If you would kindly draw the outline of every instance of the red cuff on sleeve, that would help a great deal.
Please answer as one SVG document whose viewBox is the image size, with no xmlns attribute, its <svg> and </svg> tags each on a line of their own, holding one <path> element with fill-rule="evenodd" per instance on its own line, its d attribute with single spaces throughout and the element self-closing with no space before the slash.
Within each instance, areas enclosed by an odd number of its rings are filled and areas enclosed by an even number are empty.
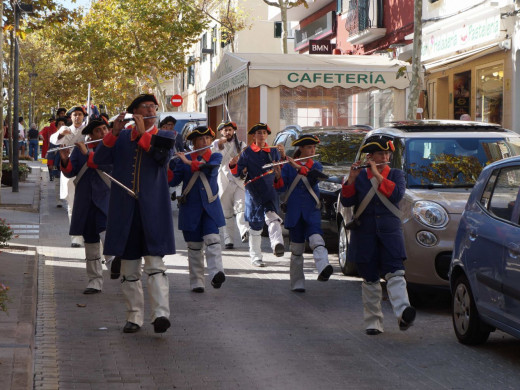
<svg viewBox="0 0 520 390">
<path fill-rule="evenodd" d="M 168 169 L 167 172 L 168 182 L 171 182 L 173 180 L 174 174 L 172 170 Z"/>
<path fill-rule="evenodd" d="M 284 186 L 284 182 L 282 177 L 278 178 L 280 179 L 274 181 L 274 188 L 277 189 L 282 188 Z"/>
<path fill-rule="evenodd" d="M 344 184 L 342 188 L 341 195 L 342 197 L 347 198 L 354 196 L 355 192 L 356 194 L 355 183 L 351 183 L 353 184 Z"/>
<path fill-rule="evenodd" d="M 118 137 L 114 136 L 110 131 L 103 139 L 103 145 L 110 148 L 114 146 L 116 142 Z"/>
<path fill-rule="evenodd" d="M 90 151 L 89 154 L 87 162 L 87 166 L 90 168 L 98 169 L 98 165 L 94 163 L 93 159 L 94 157 L 94 152 Z"/>
<path fill-rule="evenodd" d="M 385 178 L 380 184 L 378 188 L 379 193 L 380 192 L 388 198 L 393 192 L 395 188 L 396 184 L 388 179 Z"/>
<path fill-rule="evenodd" d="M 63 167 L 63 164 L 60 163 L 60 168 L 63 173 L 70 173 L 72 170 L 73 168 L 70 159 L 69 159 L 66 167 Z"/>
<path fill-rule="evenodd" d="M 191 172 L 195 172 L 199 170 L 202 163 L 201 161 L 192 161 L 191 166 Z"/>
<path fill-rule="evenodd" d="M 150 149 L 151 145 L 151 140 L 152 136 L 151 133 L 144 133 L 141 137 L 138 143 L 139 146 L 144 150 L 148 152 Z"/>
<path fill-rule="evenodd" d="M 300 174 L 304 176 L 308 176 L 307 175 L 309 171 L 309 169 L 307 167 L 303 166 L 302 165 L 298 172 Z"/>
<path fill-rule="evenodd" d="M 238 173 L 238 166 L 236 163 L 234 167 L 229 166 L 230 170 L 233 175 L 237 175 Z"/>
</svg>

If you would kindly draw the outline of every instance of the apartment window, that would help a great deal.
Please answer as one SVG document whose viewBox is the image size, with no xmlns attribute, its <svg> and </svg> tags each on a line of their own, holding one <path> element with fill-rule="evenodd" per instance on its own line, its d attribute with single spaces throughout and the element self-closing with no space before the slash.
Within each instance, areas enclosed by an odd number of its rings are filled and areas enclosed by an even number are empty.
<svg viewBox="0 0 520 390">
<path fill-rule="evenodd" d="M 274 38 L 281 38 L 282 36 L 282 22 L 274 22 Z M 287 38 L 289 39 L 293 39 L 294 37 L 294 30 L 289 27 L 289 25 L 288 24 Z"/>
<path fill-rule="evenodd" d="M 281 38 L 282 34 L 282 22 L 274 22 L 274 38 Z"/>
<path fill-rule="evenodd" d="M 189 59 L 188 74 L 188 86 L 190 85 L 194 85 L 195 83 L 195 74 L 194 76 L 195 68 L 194 70 L 195 66 L 193 62 L 194 60 L 195 59 L 191 56 L 190 55 Z"/>
<path fill-rule="evenodd" d="M 212 28 L 211 41 L 211 46 L 212 52 L 211 56 L 212 56 L 216 55 L 217 47 L 218 34 L 217 30 L 217 26 L 215 26 Z"/>
<path fill-rule="evenodd" d="M 201 51 L 207 47 L 207 33 L 204 33 L 202 36 L 200 43 L 200 52 L 201 62 L 205 62 L 206 60 L 206 54 L 205 54 Z"/>
</svg>

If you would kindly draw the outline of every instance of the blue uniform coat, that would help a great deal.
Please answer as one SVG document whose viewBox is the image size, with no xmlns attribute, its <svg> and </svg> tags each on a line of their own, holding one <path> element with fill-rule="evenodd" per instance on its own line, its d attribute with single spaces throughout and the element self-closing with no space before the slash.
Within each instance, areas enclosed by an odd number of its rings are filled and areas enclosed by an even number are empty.
<svg viewBox="0 0 520 390">
<path fill-rule="evenodd" d="M 109 255 L 122 256 L 125 249 L 131 228 L 134 210 L 139 209 L 145 242 L 149 253 L 135 254 L 135 259 L 145 255 L 156 256 L 162 256 L 175 253 L 173 222 L 171 210 L 171 201 L 168 187 L 167 170 L 167 163 L 172 154 L 171 151 L 160 149 L 150 145 L 151 134 L 156 134 L 163 137 L 173 138 L 173 132 L 154 129 L 140 137 L 130 129 L 122 130 L 117 138 L 110 133 L 106 136 L 94 156 L 94 163 L 99 164 L 113 164 L 113 177 L 134 191 L 138 197 L 137 201 L 118 185 L 112 184 L 107 229 L 104 253 Z"/>
<path fill-rule="evenodd" d="M 85 225 L 87 221 L 87 217 L 92 208 L 96 208 L 101 212 L 97 214 L 96 223 L 96 232 L 99 233 L 105 230 L 109 204 L 110 189 L 97 172 L 95 168 L 88 168 L 81 177 L 76 186 L 75 192 L 73 209 L 69 233 L 71 235 L 78 236 L 82 235 L 89 230 Z M 83 166 L 87 163 L 88 155 L 83 155 L 78 148 L 74 148 L 69 160 L 72 170 L 62 170 L 64 175 L 69 178 L 75 178 Z M 110 174 L 112 166 L 108 164 L 98 166 L 99 169 Z"/>
<path fill-rule="evenodd" d="M 208 195 L 199 176 L 186 198 L 186 202 L 179 205 L 178 229 L 185 231 L 191 231 L 195 230 L 199 223 L 204 211 L 213 220 L 217 227 L 225 226 L 225 220 L 219 197 L 209 204 Z M 197 155 L 197 157 L 190 154 L 186 156 L 188 160 L 193 160 L 194 156 L 198 162 L 204 157 L 207 158 L 207 164 L 215 166 L 210 168 L 204 168 L 202 165 L 200 170 L 205 173 L 207 179 L 210 185 L 212 193 L 210 196 L 218 194 L 218 188 L 217 179 L 219 166 L 222 160 L 222 155 L 219 153 L 212 153 L 208 150 L 203 156 Z M 174 187 L 183 182 L 182 190 L 184 191 L 193 174 L 191 166 L 186 164 L 179 159 L 173 159 L 170 163 L 170 168 L 173 172 L 173 179 L 169 182 L 170 186 Z"/>
<path fill-rule="evenodd" d="M 284 226 L 288 229 L 295 227 L 301 218 L 309 225 L 315 225 L 320 233 L 321 231 L 321 209 L 316 207 L 316 201 L 309 192 L 302 180 L 300 180 L 292 192 L 289 198 L 286 202 L 287 208 L 285 216 Z M 280 192 L 288 191 L 292 184 L 298 173 L 296 169 L 289 164 L 285 164 L 282 169 L 281 173 L 283 181 L 283 187 L 276 189 Z M 323 168 L 320 163 L 311 160 L 311 163 L 307 162 L 305 166 L 310 169 L 317 170 L 321 172 Z M 317 180 L 308 179 L 310 185 L 319 200 L 320 194 Z"/>
<path fill-rule="evenodd" d="M 350 261 L 361 263 L 366 263 L 372 261 L 378 250 L 375 244 L 377 237 L 394 259 L 406 259 L 406 255 L 403 236 L 401 220 L 385 207 L 376 194 L 371 201 L 359 218 L 361 225 L 351 231 L 350 242 L 348 250 L 348 257 Z M 355 192 L 353 196 L 347 197 L 341 196 L 341 204 L 346 207 L 359 205 L 372 186 L 368 177 L 366 168 L 363 170 L 355 180 Z M 405 180 L 403 170 L 386 168 L 390 170 L 386 179 L 395 184 L 395 186 L 388 199 L 397 207 L 405 192 Z"/>
<path fill-rule="evenodd" d="M 263 223 L 264 219 L 264 213 L 267 211 L 275 211 L 275 205 L 277 196 L 274 186 L 275 174 L 271 173 L 253 182 L 247 184 L 248 181 L 261 175 L 270 170 L 261 168 L 264 165 L 281 160 L 278 150 L 272 147 L 267 151 L 263 149 L 261 151 L 254 143 L 243 151 L 238 160 L 236 169 L 233 170 L 233 174 L 238 177 L 244 168 L 247 168 L 247 173 L 245 189 L 246 189 L 246 208 L 245 217 L 246 221 L 254 223 Z"/>
</svg>

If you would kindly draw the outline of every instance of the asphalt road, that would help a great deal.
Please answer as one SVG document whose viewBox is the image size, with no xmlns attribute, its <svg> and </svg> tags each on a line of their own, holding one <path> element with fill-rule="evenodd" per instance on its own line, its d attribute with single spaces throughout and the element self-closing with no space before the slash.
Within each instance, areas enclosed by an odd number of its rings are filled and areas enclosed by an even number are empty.
<svg viewBox="0 0 520 390">
<path fill-rule="evenodd" d="M 400 332 L 388 301 L 383 302 L 386 332 L 378 336 L 365 336 L 362 319 L 360 280 L 340 275 L 336 253 L 329 258 L 336 272 L 327 283 L 318 282 L 311 255 L 305 253 L 306 294 L 291 293 L 289 286 L 289 252 L 282 259 L 266 253 L 267 268 L 257 269 L 250 266 L 246 244 L 238 244 L 234 250 L 224 251 L 224 264 L 228 278 L 220 290 L 214 290 L 207 279 L 205 294 L 192 293 L 189 289 L 186 248 L 180 233 L 176 230 L 177 255 L 165 257 L 168 269 L 172 326 L 164 335 L 154 334 L 150 324 L 147 299 L 146 323 L 137 334 L 122 334 L 125 321 L 125 307 L 118 280 L 110 280 L 106 272 L 103 293 L 91 297 L 81 294 L 86 285 L 83 248 L 70 248 L 66 210 L 55 207 L 54 187 L 43 175 L 38 238 L 33 238 L 39 252 L 38 303 L 34 387 L 38 389 L 371 389 L 379 388 L 426 389 L 518 389 L 520 381 L 520 341 L 499 331 L 493 333 L 485 346 L 467 347 L 458 343 L 453 333 L 448 300 L 441 300 L 420 306 L 415 325 L 406 332 Z M 269 252 L 268 242 L 264 237 L 263 248 Z"/>
</svg>

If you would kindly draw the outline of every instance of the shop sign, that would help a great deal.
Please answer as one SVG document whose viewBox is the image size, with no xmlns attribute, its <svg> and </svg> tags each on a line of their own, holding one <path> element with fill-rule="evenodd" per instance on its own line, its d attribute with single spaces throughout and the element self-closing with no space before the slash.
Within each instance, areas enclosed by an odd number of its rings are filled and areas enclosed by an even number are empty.
<svg viewBox="0 0 520 390">
<path fill-rule="evenodd" d="M 248 71 L 247 67 L 245 67 L 236 73 L 223 78 L 223 79 L 209 88 L 206 92 L 206 101 L 210 101 L 217 97 L 233 90 L 237 89 L 242 86 L 246 86 L 248 83 Z"/>
<path fill-rule="evenodd" d="M 461 26 L 455 26 L 452 28 L 444 28 L 429 34 L 425 34 L 423 38 L 422 52 L 421 56 L 423 61 L 435 58 L 461 50 L 466 49 L 498 39 L 500 36 L 500 15 L 498 14 L 487 18 L 468 21 Z"/>
<path fill-rule="evenodd" d="M 332 54 L 333 49 L 335 48 L 335 44 L 330 42 L 330 40 L 310 40 L 309 43 L 309 54 Z"/>
<path fill-rule="evenodd" d="M 365 88 L 372 86 L 386 87 L 387 82 L 381 73 L 369 72 L 365 73 L 323 72 L 289 72 L 287 76 L 288 85 L 292 84 L 296 85 L 315 84 L 317 85 L 330 84 L 337 86 L 359 86 Z"/>
<path fill-rule="evenodd" d="M 304 49 L 308 47 L 310 40 L 319 39 L 327 37 L 335 32 L 335 25 L 336 17 L 334 11 L 330 11 L 325 15 L 312 22 L 306 26 L 298 30 L 295 30 L 294 47 L 294 51 L 299 51 Z"/>
</svg>

